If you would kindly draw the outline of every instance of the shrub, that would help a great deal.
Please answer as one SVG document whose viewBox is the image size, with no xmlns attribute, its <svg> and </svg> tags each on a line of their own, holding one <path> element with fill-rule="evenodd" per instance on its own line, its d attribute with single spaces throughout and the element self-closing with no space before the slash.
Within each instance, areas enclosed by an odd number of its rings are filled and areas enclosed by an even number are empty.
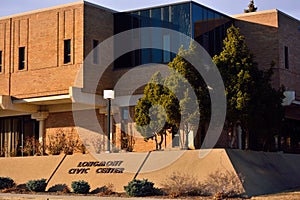
<svg viewBox="0 0 300 200">
<path fill-rule="evenodd" d="M 48 192 L 56 192 L 69 193 L 70 191 L 70 190 L 66 184 L 57 184 L 53 186 L 48 189 Z"/>
<path fill-rule="evenodd" d="M 46 180 L 47 179 L 41 179 L 39 180 L 31 180 L 26 183 L 26 186 L 29 191 L 40 192 L 44 192 L 46 188 L 47 185 Z"/>
<path fill-rule="evenodd" d="M 81 194 L 86 194 L 88 193 L 90 189 L 90 185 L 88 184 L 89 183 L 83 180 L 78 180 L 80 181 L 73 181 L 71 184 L 71 188 L 72 188 L 74 193 Z"/>
<path fill-rule="evenodd" d="M 222 198 L 228 197 L 232 197 L 241 196 L 244 192 L 242 185 L 244 179 L 240 174 L 239 176 L 232 172 L 228 172 L 226 173 L 218 171 L 215 172 L 210 174 L 209 175 L 204 184 L 204 185 L 206 192 L 212 195 L 218 196 L 222 196 Z"/>
<path fill-rule="evenodd" d="M 42 155 L 43 151 L 42 145 L 41 144 L 38 139 L 37 140 L 34 136 L 32 137 L 26 137 L 25 144 L 24 143 L 24 148 L 22 150 L 23 153 L 26 153 L 24 154 L 28 156 L 37 155 Z"/>
<path fill-rule="evenodd" d="M 147 179 L 139 180 L 133 179 L 135 180 L 130 181 L 127 186 L 124 186 L 124 189 L 127 195 L 130 196 L 140 197 L 145 196 L 149 196 L 158 194 L 158 189 L 154 188 L 154 183 L 148 181 Z"/>
<path fill-rule="evenodd" d="M 111 183 L 105 185 L 101 187 L 99 187 L 90 192 L 93 194 L 98 194 L 100 196 L 106 195 L 110 195 L 115 193 L 114 185 Z"/>
<path fill-rule="evenodd" d="M 6 189 L 11 188 L 15 186 L 15 184 L 14 180 L 8 177 L 0 177 L 0 189 Z"/>
<path fill-rule="evenodd" d="M 73 129 L 70 130 L 58 129 L 55 135 L 50 135 L 48 141 L 47 150 L 49 154 L 54 155 L 58 155 L 62 153 L 66 154 L 67 155 L 71 155 L 76 152 L 86 152 L 86 149 L 83 149 L 84 147 L 82 144 L 74 134 L 75 130 Z"/>
<path fill-rule="evenodd" d="M 186 196 L 190 195 L 191 196 L 202 195 L 203 193 L 203 187 L 200 183 L 196 181 L 196 178 L 187 174 L 183 174 L 178 172 L 174 172 L 173 174 L 167 177 L 165 181 L 162 185 L 163 187 L 163 191 L 167 194 L 172 197 Z"/>
</svg>

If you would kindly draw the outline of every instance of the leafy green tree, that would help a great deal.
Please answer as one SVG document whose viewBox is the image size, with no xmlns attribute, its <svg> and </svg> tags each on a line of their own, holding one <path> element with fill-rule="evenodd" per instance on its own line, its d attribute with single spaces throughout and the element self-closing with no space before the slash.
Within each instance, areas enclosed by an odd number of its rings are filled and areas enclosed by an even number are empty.
<svg viewBox="0 0 300 200">
<path fill-rule="evenodd" d="M 175 123 L 178 128 L 182 130 L 185 136 L 185 144 L 180 144 L 186 148 L 188 148 L 188 137 L 191 131 L 192 130 L 199 126 L 200 112 L 207 108 L 206 106 L 203 106 L 203 94 L 208 94 L 206 86 L 199 73 L 185 58 L 189 59 L 189 56 L 193 56 L 197 51 L 195 45 L 191 42 L 189 49 L 183 49 L 183 47 L 180 48 L 177 55 L 168 65 L 172 72 L 169 77 L 166 78 L 165 84 L 170 90 L 174 92 L 176 96 L 179 101 L 181 118 L 173 118 L 174 122 L 180 122 L 181 128 L 178 123 Z M 192 96 L 192 92 L 194 92 L 194 96 Z M 199 107 L 195 107 L 196 104 Z"/>
<path fill-rule="evenodd" d="M 176 100 L 171 94 L 168 89 L 163 86 L 164 82 L 163 78 L 159 72 L 156 72 L 152 77 L 148 84 L 145 87 L 144 92 L 144 96 L 138 100 L 137 106 L 135 108 L 135 115 L 136 127 L 146 141 L 150 139 L 154 139 L 156 144 L 156 150 L 160 150 L 166 133 L 166 129 L 169 129 L 174 123 L 173 119 L 176 114 L 179 115 L 178 109 L 178 102 L 176 105 Z"/>
<path fill-rule="evenodd" d="M 252 97 L 249 108 L 249 112 L 251 115 L 249 118 L 249 125 L 251 133 L 250 136 L 251 148 L 257 150 L 266 150 L 264 151 L 274 150 L 274 137 L 279 135 L 282 124 L 282 120 L 284 117 L 284 109 L 282 105 L 283 95 L 284 90 L 285 90 L 283 86 L 277 90 L 272 87 L 270 83 L 273 72 L 271 67 L 269 70 L 265 71 L 258 70 L 253 78 L 256 80 L 253 88 Z"/>
<path fill-rule="evenodd" d="M 186 58 L 196 52 L 192 43 L 189 49 L 185 50 L 181 47 L 176 57 L 168 65 L 171 72 L 169 76 L 164 80 L 159 73 L 154 74 L 150 81 L 146 86 L 144 90 L 144 96 L 139 100 L 135 110 L 135 117 L 138 131 L 142 134 L 146 141 L 150 138 L 155 138 L 157 149 L 160 149 L 162 140 L 157 143 L 157 138 L 163 138 L 163 134 L 165 134 L 166 129 L 173 129 L 173 131 L 182 130 L 185 136 L 185 144 L 181 142 L 181 146 L 188 147 L 188 136 L 192 129 L 193 129 L 199 125 L 200 114 L 199 110 L 201 106 L 199 106 L 200 98 L 203 94 L 202 91 L 208 92 L 207 91 L 206 85 L 204 90 L 201 88 L 203 81 L 197 70 L 182 57 Z M 207 109 L 206 105 L 201 107 L 206 109 Z M 194 108 L 196 104 L 199 108 Z M 192 96 L 192 92 L 194 92 L 194 96 Z"/>
<path fill-rule="evenodd" d="M 282 100 L 282 89 L 276 91 L 271 85 L 272 68 L 266 71 L 259 70 L 256 63 L 253 61 L 253 57 L 247 46 L 244 38 L 240 33 L 239 29 L 232 26 L 227 30 L 227 36 L 224 41 L 224 47 L 222 52 L 218 55 L 214 56 L 213 60 L 221 72 L 226 89 L 227 105 L 227 123 L 232 130 L 237 121 L 241 122 L 244 131 L 247 136 L 250 131 L 253 144 L 254 142 L 253 138 L 258 138 L 266 140 L 266 138 L 271 139 L 279 127 L 274 124 L 275 123 L 280 124 L 282 117 L 282 108 L 281 104 Z M 257 126 L 258 121 L 261 126 Z"/>
</svg>

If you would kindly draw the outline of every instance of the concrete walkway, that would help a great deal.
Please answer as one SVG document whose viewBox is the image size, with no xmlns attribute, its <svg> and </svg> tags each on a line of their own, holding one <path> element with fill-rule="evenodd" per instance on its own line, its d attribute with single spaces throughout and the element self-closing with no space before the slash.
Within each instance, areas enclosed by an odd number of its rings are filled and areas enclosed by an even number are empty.
<svg viewBox="0 0 300 200">
<path fill-rule="evenodd" d="M 90 196 L 85 196 L 79 195 L 81 196 L 69 195 L 65 195 L 67 196 L 61 195 L 50 195 L 44 194 L 40 195 L 26 194 L 16 194 L 4 193 L 0 193 L 0 200 L 108 200 L 106 199 L 113 200 L 142 200 L 140 199 L 147 200 L 161 200 L 158 198 L 147 198 L 143 197 L 139 198 L 135 197 L 108 197 Z M 170 199 L 162 198 L 164 199 L 162 200 L 172 200 Z"/>
</svg>

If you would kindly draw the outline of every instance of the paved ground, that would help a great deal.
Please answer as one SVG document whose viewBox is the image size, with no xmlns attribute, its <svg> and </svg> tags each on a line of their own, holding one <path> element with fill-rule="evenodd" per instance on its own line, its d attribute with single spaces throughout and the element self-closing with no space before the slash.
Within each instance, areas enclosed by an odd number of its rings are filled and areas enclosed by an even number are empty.
<svg viewBox="0 0 300 200">
<path fill-rule="evenodd" d="M 300 191 L 296 191 L 298 192 L 292 192 L 282 193 L 278 194 L 270 195 L 255 197 L 251 198 L 251 200 L 300 200 Z"/>
<path fill-rule="evenodd" d="M 85 196 L 79 195 L 81 196 L 70 195 L 66 196 L 62 195 L 42 195 L 22 194 L 16 194 L 0 193 L 0 200 L 108 200 L 106 199 L 113 200 L 142 200 L 140 199 L 147 200 L 159 200 L 160 198 L 139 198 L 121 197 L 109 197 L 89 196 Z M 163 198 L 163 200 L 171 200 L 173 199 Z"/>
<path fill-rule="evenodd" d="M 0 200 L 108 200 L 106 199 L 113 200 L 142 200 L 140 199 L 147 200 L 173 200 L 175 199 L 166 198 L 162 198 L 158 197 L 154 198 L 144 198 L 146 197 L 140 198 L 118 197 L 107 197 L 91 196 L 87 196 L 79 195 L 81 196 L 67 195 L 68 196 L 60 195 L 49 195 L 45 194 L 41 195 L 25 194 L 18 194 L 0 193 Z M 300 200 L 300 191 L 296 191 L 298 192 L 290 192 L 263 196 L 253 197 L 249 200 Z M 191 197 L 189 198 L 177 198 L 177 200 L 182 200 L 180 199 L 189 200 L 209 200 L 213 198 L 209 197 Z M 240 199 L 232 199 L 235 200 L 242 200 Z"/>
<path fill-rule="evenodd" d="M 141 199 L 141 198 L 131 198 L 113 197 L 107 197 L 89 196 L 77 196 L 69 195 L 71 196 L 55 195 L 40 195 L 22 194 L 8 194 L 4 193 L 6 194 L 0 194 L 0 200 L 108 200 L 106 199 L 115 200 L 132 200 Z M 149 200 L 159 200 L 156 198 L 147 198 Z"/>
</svg>

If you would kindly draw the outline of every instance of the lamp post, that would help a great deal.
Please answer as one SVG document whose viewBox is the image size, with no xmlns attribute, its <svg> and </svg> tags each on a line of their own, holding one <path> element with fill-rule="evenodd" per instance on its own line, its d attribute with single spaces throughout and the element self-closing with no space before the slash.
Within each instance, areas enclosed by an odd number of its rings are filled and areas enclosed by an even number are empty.
<svg viewBox="0 0 300 200">
<path fill-rule="evenodd" d="M 114 91 L 112 90 L 104 90 L 104 94 L 103 95 L 104 99 L 107 99 L 108 100 L 107 113 L 107 122 L 108 120 L 107 129 L 107 153 L 110 153 L 110 129 L 111 131 L 110 125 L 111 123 L 110 122 L 111 106 L 111 99 L 114 99 Z"/>
</svg>

